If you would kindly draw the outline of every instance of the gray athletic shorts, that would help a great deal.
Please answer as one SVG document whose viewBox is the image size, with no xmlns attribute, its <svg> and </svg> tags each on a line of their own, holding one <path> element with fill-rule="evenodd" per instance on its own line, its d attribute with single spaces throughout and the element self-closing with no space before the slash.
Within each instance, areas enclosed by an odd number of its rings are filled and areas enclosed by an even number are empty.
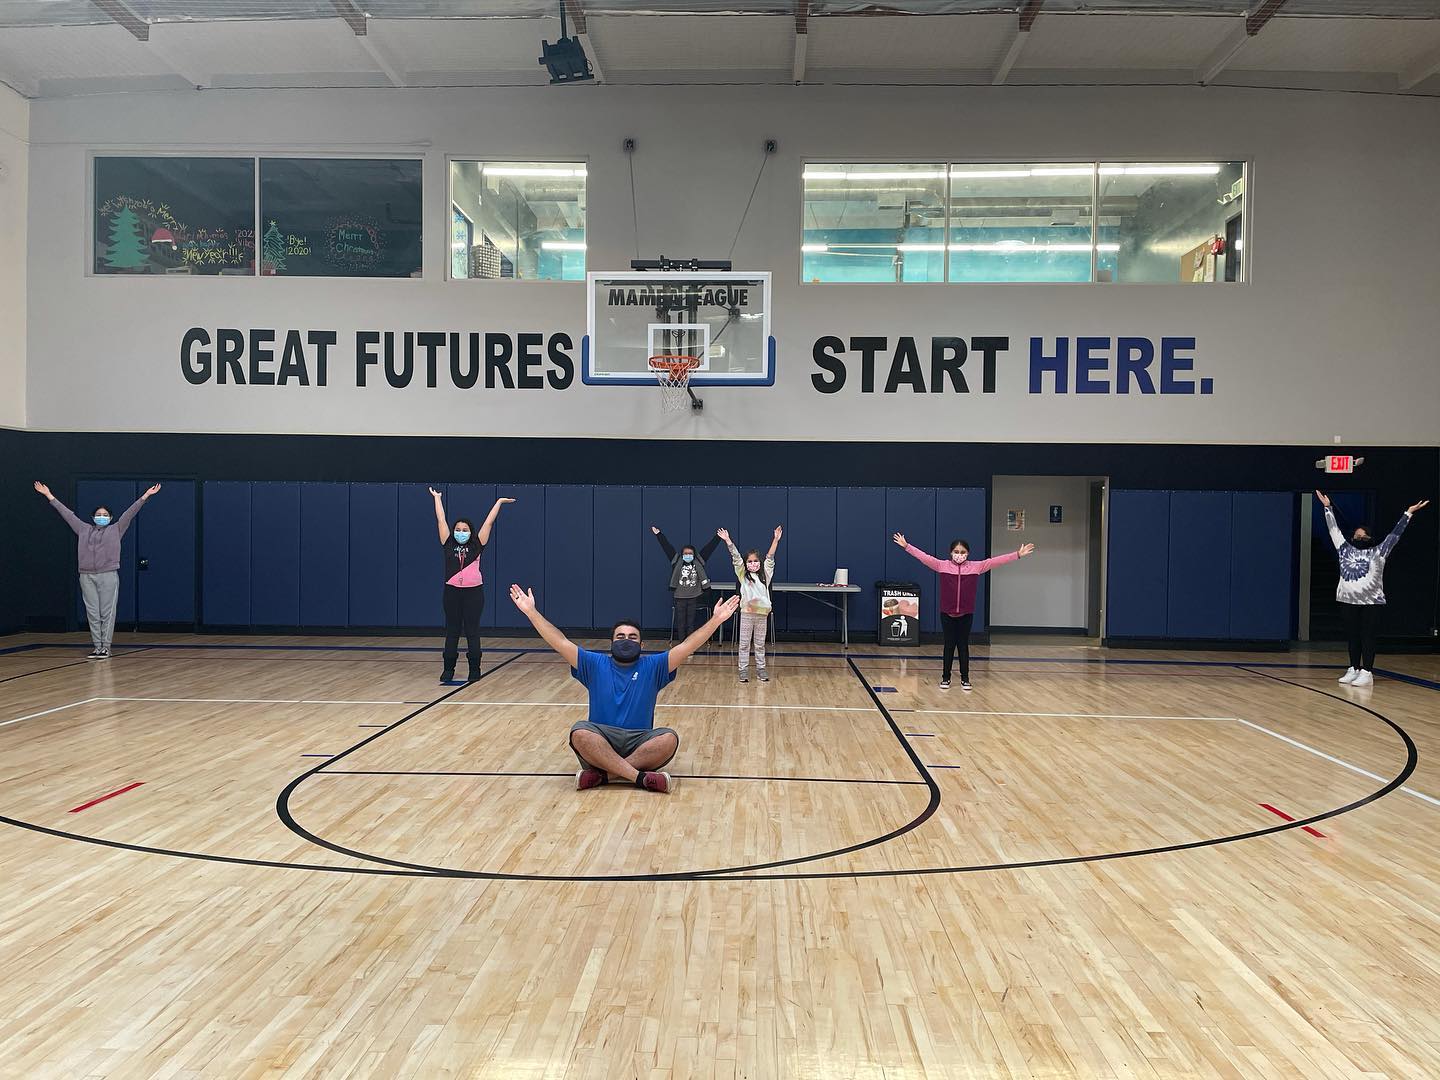
<svg viewBox="0 0 1440 1080">
<path fill-rule="evenodd" d="M 571 729 L 571 734 L 578 730 L 585 730 L 594 732 L 606 739 L 612 749 L 622 757 L 627 757 L 647 741 L 661 735 L 668 734 L 676 736 L 677 751 L 679 741 L 678 734 L 668 727 L 660 727 L 649 729 L 636 729 L 605 725 L 585 721 L 574 724 Z M 583 766 L 592 767 L 591 763 L 587 762 L 576 753 L 577 758 Z M 662 768 L 673 759 L 673 753 L 670 758 L 654 767 Z M 573 738 L 571 744 L 573 750 Z"/>
</svg>

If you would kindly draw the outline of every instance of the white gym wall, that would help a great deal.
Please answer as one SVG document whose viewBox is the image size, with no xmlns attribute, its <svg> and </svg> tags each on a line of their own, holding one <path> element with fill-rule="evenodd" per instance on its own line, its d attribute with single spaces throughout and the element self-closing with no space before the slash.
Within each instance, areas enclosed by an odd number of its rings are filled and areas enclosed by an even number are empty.
<svg viewBox="0 0 1440 1080">
<path fill-rule="evenodd" d="M 0 84 L 0 427 L 21 427 L 25 425 L 26 327 L 26 263 L 28 207 L 29 102 Z"/>
<path fill-rule="evenodd" d="M 1434 213 L 1434 177 L 1440 174 L 1440 100 L 1372 95 L 1203 88 L 581 86 L 489 89 L 156 92 L 34 101 L 31 108 L 28 268 L 28 426 L 38 429 L 919 440 L 923 441 L 1293 443 L 1439 444 L 1440 216 Z M 655 391 L 571 384 L 565 391 L 426 388 L 391 389 L 373 369 L 369 387 L 355 387 L 353 334 L 360 329 L 569 333 L 577 367 L 585 314 L 583 283 L 447 281 L 446 155 L 523 160 L 588 159 L 587 255 L 590 269 L 624 269 L 637 252 L 623 140 L 634 136 L 641 255 L 726 257 L 768 136 L 779 140 L 732 258 L 737 268 L 773 271 L 780 373 L 775 389 L 709 390 L 703 417 L 662 415 Z M 804 161 L 1026 161 L 1100 158 L 1168 161 L 1249 160 L 1250 284 L 1240 285 L 800 285 L 801 172 Z M 426 162 L 425 280 L 88 277 L 87 154 L 95 152 L 419 153 Z M 1194 376 L 1216 380 L 1212 396 L 1028 394 L 1029 338 L 1082 335 L 1197 338 Z M 823 335 L 916 337 L 924 367 L 931 335 L 1009 335 L 994 395 L 979 394 L 978 357 L 966 366 L 973 393 L 862 393 L 853 352 L 846 388 L 826 396 L 811 385 L 813 343 Z M 179 344 L 187 327 L 338 330 L 327 388 L 190 385 L 180 376 Z M 14 386 L 13 345 L 0 342 L 7 382 Z M 876 376 L 881 389 L 890 363 L 884 355 Z"/>
</svg>

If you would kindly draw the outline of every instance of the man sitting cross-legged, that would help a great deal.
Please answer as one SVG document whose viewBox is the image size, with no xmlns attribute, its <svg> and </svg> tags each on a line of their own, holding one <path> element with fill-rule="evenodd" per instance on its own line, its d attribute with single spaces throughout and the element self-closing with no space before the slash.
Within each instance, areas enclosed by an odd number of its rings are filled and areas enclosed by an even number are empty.
<svg viewBox="0 0 1440 1080">
<path fill-rule="evenodd" d="M 639 626 L 629 621 L 618 622 L 612 630 L 609 654 L 583 649 L 567 638 L 536 609 L 533 592 L 512 584 L 510 598 L 526 616 L 546 643 L 571 665 L 572 674 L 589 692 L 589 719 L 571 727 L 570 744 L 582 767 L 577 774 L 576 789 L 585 790 L 616 780 L 650 791 L 667 793 L 674 788 L 674 779 L 662 770 L 678 751 L 679 739 L 675 730 L 653 726 L 657 693 L 675 679 L 675 671 L 734 613 L 740 601 L 737 595 L 717 605 L 711 619 L 668 652 L 642 655 Z"/>
</svg>

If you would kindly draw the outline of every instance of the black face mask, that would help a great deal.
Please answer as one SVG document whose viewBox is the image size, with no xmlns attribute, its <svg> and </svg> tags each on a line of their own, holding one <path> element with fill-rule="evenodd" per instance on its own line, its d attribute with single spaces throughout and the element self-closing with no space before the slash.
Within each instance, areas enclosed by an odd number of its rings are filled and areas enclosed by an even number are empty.
<svg viewBox="0 0 1440 1080">
<path fill-rule="evenodd" d="M 620 663 L 631 663 L 637 660 L 641 653 L 641 643 L 637 640 L 625 638 L 613 640 L 611 646 L 611 656 Z"/>
<path fill-rule="evenodd" d="M 1354 538 L 1350 541 L 1351 545 L 1357 549 L 1363 550 L 1375 547 L 1380 541 L 1372 536 L 1367 536 L 1362 538 Z"/>
</svg>

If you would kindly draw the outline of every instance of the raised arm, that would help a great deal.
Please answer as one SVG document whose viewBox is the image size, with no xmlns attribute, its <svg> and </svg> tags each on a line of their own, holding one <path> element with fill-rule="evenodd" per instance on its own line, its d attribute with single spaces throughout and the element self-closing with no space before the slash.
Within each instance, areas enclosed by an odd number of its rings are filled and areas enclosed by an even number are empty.
<svg viewBox="0 0 1440 1080">
<path fill-rule="evenodd" d="M 741 597 L 737 594 L 716 605 L 712 618 L 683 641 L 669 650 L 668 657 L 669 671 L 674 672 L 698 649 L 705 644 L 720 626 L 732 616 L 739 606 Z"/>
<path fill-rule="evenodd" d="M 720 544 L 721 539 L 718 533 L 709 539 L 699 552 L 699 558 L 701 562 L 706 562 Z"/>
<path fill-rule="evenodd" d="M 651 525 L 651 531 L 656 537 L 667 559 L 673 562 L 676 553 L 673 546 L 663 532 L 657 526 Z"/>
<path fill-rule="evenodd" d="M 497 499 L 481 526 L 477 536 L 478 541 L 482 547 L 488 545 L 492 529 L 503 505 L 515 502 L 513 498 L 502 497 Z"/>
<path fill-rule="evenodd" d="M 124 535 L 132 521 L 134 517 L 150 498 L 161 490 L 161 484 L 155 484 L 146 490 L 117 520 L 114 527 L 119 530 L 120 535 Z"/>
<path fill-rule="evenodd" d="M 720 527 L 717 531 L 717 536 L 725 543 L 731 557 L 732 565 L 737 581 L 744 582 L 745 573 L 744 558 L 735 545 L 726 529 Z"/>
<path fill-rule="evenodd" d="M 782 527 L 777 525 L 773 533 L 772 543 L 769 548 L 766 556 L 767 560 L 773 560 L 777 549 L 783 535 L 783 531 Z"/>
<path fill-rule="evenodd" d="M 1032 542 L 1022 545 L 1017 551 L 982 560 L 970 560 L 962 565 L 962 573 L 983 574 L 1001 565 L 1016 561 L 1033 553 L 1035 546 Z"/>
<path fill-rule="evenodd" d="M 440 544 L 445 544 L 450 537 L 450 530 L 443 507 L 443 497 L 440 491 L 432 487 L 428 489 L 433 497 L 434 509 L 436 517 Z"/>
<path fill-rule="evenodd" d="M 1324 508 L 1324 515 L 1329 535 L 1333 545 L 1337 551 L 1345 545 L 1345 540 L 1337 525 L 1330 499 L 1317 489 L 1315 493 Z"/>
<path fill-rule="evenodd" d="M 1429 500 L 1423 500 L 1408 508 L 1402 515 L 1395 526 L 1379 546 L 1379 551 L 1382 556 L 1387 556 L 1393 548 L 1416 512 L 1428 505 Z"/>
<path fill-rule="evenodd" d="M 914 545 L 909 544 L 904 535 L 897 532 L 892 537 L 894 542 L 924 565 L 937 572 L 945 572 L 945 562 L 929 555 Z"/>
<path fill-rule="evenodd" d="M 84 525 L 72 511 L 57 499 L 53 495 L 48 486 L 41 482 L 36 481 L 33 486 L 35 491 L 47 499 L 50 505 L 77 535 L 81 535 Z"/>
<path fill-rule="evenodd" d="M 537 610 L 532 590 L 521 590 L 517 584 L 512 584 L 510 594 L 512 600 L 520 611 L 524 613 L 544 641 L 573 668 L 577 666 L 579 649 Z"/>
</svg>

